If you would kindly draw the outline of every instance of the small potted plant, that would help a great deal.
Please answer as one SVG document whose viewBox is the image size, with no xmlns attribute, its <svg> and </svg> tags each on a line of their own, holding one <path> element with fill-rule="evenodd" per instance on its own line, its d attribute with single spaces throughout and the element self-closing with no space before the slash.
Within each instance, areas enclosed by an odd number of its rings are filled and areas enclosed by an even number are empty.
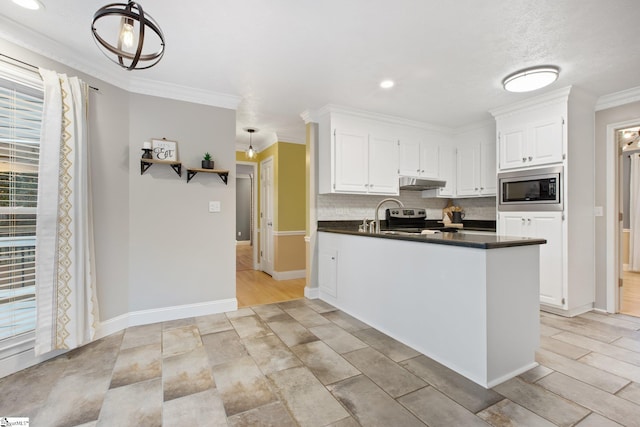
<svg viewBox="0 0 640 427">
<path fill-rule="evenodd" d="M 202 164 L 202 168 L 205 169 L 213 169 L 214 167 L 214 161 L 213 161 L 211 156 L 210 153 L 206 152 L 203 157 Z"/>
</svg>

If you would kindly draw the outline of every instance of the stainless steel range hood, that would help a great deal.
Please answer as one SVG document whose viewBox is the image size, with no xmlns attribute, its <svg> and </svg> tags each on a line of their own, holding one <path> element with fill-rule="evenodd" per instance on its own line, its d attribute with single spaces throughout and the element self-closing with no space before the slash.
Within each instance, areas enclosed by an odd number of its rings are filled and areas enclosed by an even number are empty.
<svg viewBox="0 0 640 427">
<path fill-rule="evenodd" d="M 408 177 L 400 177 L 399 188 L 402 190 L 419 191 L 433 189 L 441 188 L 446 186 L 446 181 L 440 180 L 436 180 L 424 179 Z"/>
</svg>

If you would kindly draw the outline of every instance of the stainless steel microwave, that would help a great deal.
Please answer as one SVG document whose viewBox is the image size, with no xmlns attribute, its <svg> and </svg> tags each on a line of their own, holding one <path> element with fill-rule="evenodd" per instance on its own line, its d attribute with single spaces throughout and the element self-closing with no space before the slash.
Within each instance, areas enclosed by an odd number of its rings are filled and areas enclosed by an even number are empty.
<svg viewBox="0 0 640 427">
<path fill-rule="evenodd" d="M 557 166 L 543 168 L 523 170 L 498 174 L 498 211 L 563 211 L 563 197 L 562 193 L 563 183 L 563 166 Z"/>
</svg>

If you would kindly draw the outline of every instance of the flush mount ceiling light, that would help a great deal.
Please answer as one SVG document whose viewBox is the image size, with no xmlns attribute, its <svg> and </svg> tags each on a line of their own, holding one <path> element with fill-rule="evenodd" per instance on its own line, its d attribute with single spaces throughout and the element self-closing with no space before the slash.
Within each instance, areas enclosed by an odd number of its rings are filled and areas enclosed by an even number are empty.
<svg viewBox="0 0 640 427">
<path fill-rule="evenodd" d="M 395 81 L 391 80 L 387 79 L 388 80 L 384 80 L 380 83 L 380 87 L 384 89 L 388 89 L 393 87 L 395 83 L 393 82 Z"/>
<path fill-rule="evenodd" d="M 43 4 L 37 0 L 12 0 L 14 3 L 24 8 L 31 10 L 38 10 L 42 8 L 44 8 Z"/>
<path fill-rule="evenodd" d="M 114 3 L 106 5 L 98 10 L 94 15 L 92 25 L 92 32 L 97 45 L 106 56 L 115 63 L 128 70 L 149 68 L 157 64 L 163 56 L 165 49 L 165 42 L 163 33 L 156 21 L 150 16 L 144 13 L 143 8 L 137 3 L 132 0 L 127 3 Z"/>
<path fill-rule="evenodd" d="M 559 68 L 554 66 L 539 66 L 518 71 L 504 78 L 502 82 L 504 89 L 511 92 L 526 92 L 536 90 L 544 87 L 552 83 L 558 78 L 559 72 Z"/>
<path fill-rule="evenodd" d="M 250 142 L 249 147 L 246 152 L 246 154 L 247 158 L 252 159 L 256 157 L 257 153 L 257 152 L 252 146 L 252 134 L 258 131 L 258 129 L 252 128 L 244 128 L 245 131 L 249 133 L 250 137 Z"/>
</svg>

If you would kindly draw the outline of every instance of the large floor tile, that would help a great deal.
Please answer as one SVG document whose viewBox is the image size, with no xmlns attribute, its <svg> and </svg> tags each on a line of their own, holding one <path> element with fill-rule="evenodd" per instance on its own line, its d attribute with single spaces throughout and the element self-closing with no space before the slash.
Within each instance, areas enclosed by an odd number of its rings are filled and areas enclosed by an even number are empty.
<svg viewBox="0 0 640 427">
<path fill-rule="evenodd" d="M 611 357 L 593 352 L 579 359 L 580 362 L 611 373 L 620 377 L 628 379 L 636 382 L 640 382 L 640 366 L 621 361 Z"/>
<path fill-rule="evenodd" d="M 307 306 L 312 309 L 318 313 L 322 314 L 332 312 L 337 310 L 337 308 L 319 299 L 307 299 Z"/>
<path fill-rule="evenodd" d="M 109 390 L 104 399 L 97 425 L 98 427 L 127 426 L 162 427 L 162 386 L 160 378 L 137 383 Z"/>
<path fill-rule="evenodd" d="M 332 396 L 327 390 L 307 368 L 301 367 L 275 372 L 268 376 L 278 393 L 298 424 L 302 426 L 323 426 L 342 419 L 349 415 L 346 411 Z"/>
<path fill-rule="evenodd" d="M 546 313 L 541 318 L 541 324 L 547 326 L 553 327 L 562 331 L 566 331 L 585 336 L 602 342 L 609 343 L 621 337 L 621 335 L 607 331 L 602 331 L 598 329 L 595 329 L 583 323 L 573 321 L 573 319 L 567 319 L 560 316 L 551 316 Z"/>
<path fill-rule="evenodd" d="M 633 382 L 615 394 L 619 397 L 623 398 L 632 402 L 640 406 L 640 383 Z"/>
<path fill-rule="evenodd" d="M 503 399 L 503 396 L 492 390 L 486 389 L 446 367 L 423 355 L 407 360 L 401 363 L 405 368 L 436 388 L 441 392 L 470 411 L 476 413 L 494 404 Z"/>
<path fill-rule="evenodd" d="M 445 427 L 454 426 L 477 427 L 488 427 L 487 423 L 463 407 L 435 389 L 429 386 L 409 394 L 398 399 L 398 401 L 408 409 L 416 416 L 426 424 L 431 427 Z"/>
<path fill-rule="evenodd" d="M 600 414 L 623 425 L 630 427 L 636 427 L 640 426 L 640 406 L 626 400 L 620 397 L 613 395 L 593 386 L 577 380 L 561 373 L 555 372 L 543 378 L 537 383 L 547 389 L 563 397 Z"/>
<path fill-rule="evenodd" d="M 252 427 L 256 426 L 273 427 L 297 427 L 297 425 L 281 402 L 275 402 L 233 416 L 228 418 L 228 427 Z"/>
<path fill-rule="evenodd" d="M 372 328 L 353 332 L 354 335 L 369 345 L 396 362 L 402 361 L 419 355 L 420 353 L 415 350 L 384 334 Z"/>
<path fill-rule="evenodd" d="M 629 383 L 630 381 L 615 375 L 574 360 L 540 348 L 536 353 L 536 360 L 543 365 L 549 367 L 555 371 L 560 372 L 579 380 L 592 385 L 610 393 L 614 393 Z"/>
<path fill-rule="evenodd" d="M 134 383 L 160 377 L 162 373 L 162 351 L 160 342 L 145 345 L 127 348 L 120 351 L 115 365 L 113 371 L 110 387 L 113 388 L 123 386 Z"/>
<path fill-rule="evenodd" d="M 335 324 L 328 324 L 311 328 L 311 332 L 335 351 L 340 354 L 367 347 L 367 344 L 350 333 L 347 332 Z"/>
<path fill-rule="evenodd" d="M 623 337 L 618 339 L 611 343 L 612 344 L 616 346 L 640 353 L 640 339 L 634 339 L 626 337 Z"/>
<path fill-rule="evenodd" d="M 592 412 L 591 414 L 574 426 L 577 427 L 623 427 L 622 425 L 600 415 Z"/>
<path fill-rule="evenodd" d="M 318 340 L 317 337 L 295 320 L 288 320 L 286 321 L 273 321 L 268 323 L 269 326 L 288 347 L 292 347 L 298 345 Z"/>
<path fill-rule="evenodd" d="M 265 305 L 255 306 L 251 308 L 264 322 L 269 322 L 284 315 L 291 319 L 289 315 L 277 305 L 273 304 L 269 304 Z"/>
<path fill-rule="evenodd" d="M 286 312 L 303 326 L 308 329 L 317 326 L 325 325 L 330 323 L 330 321 L 309 307 L 305 306 L 303 307 L 294 307 L 285 309 Z"/>
<path fill-rule="evenodd" d="M 125 330 L 121 346 L 121 350 L 144 345 L 155 344 L 161 345 L 162 341 L 162 323 L 155 323 L 153 324 L 136 326 L 130 327 Z"/>
<path fill-rule="evenodd" d="M 386 392 L 394 398 L 398 397 L 427 386 L 425 382 L 390 359 L 371 347 L 363 348 L 343 355 L 350 363 L 373 381 Z"/>
<path fill-rule="evenodd" d="M 197 347 L 202 345 L 202 343 L 199 331 L 196 325 L 194 324 L 183 326 L 177 326 L 173 328 L 163 330 L 163 339 L 162 343 L 163 357 L 168 357 L 189 352 Z"/>
<path fill-rule="evenodd" d="M 572 359 L 577 359 L 588 354 L 590 350 L 562 341 L 555 339 L 555 337 L 548 337 L 542 336 L 540 340 L 540 348 L 559 354 Z"/>
<path fill-rule="evenodd" d="M 231 318 L 230 320 L 233 326 L 240 338 L 256 338 L 270 335 L 273 333 L 271 330 L 257 315 L 253 314 L 253 315 L 244 316 L 236 318 Z"/>
<path fill-rule="evenodd" d="M 535 367 L 518 376 L 525 381 L 531 383 L 535 382 L 554 371 L 551 369 L 542 365 L 539 365 Z"/>
<path fill-rule="evenodd" d="M 339 310 L 335 310 L 323 314 L 323 316 L 331 321 L 348 332 L 353 332 L 359 330 L 371 328 L 367 324 Z"/>
<path fill-rule="evenodd" d="M 356 420 L 363 426 L 378 426 L 382 427 L 393 426 L 401 426 L 406 427 L 417 426 L 424 427 L 424 423 L 419 420 L 409 411 L 392 398 L 363 374 L 328 386 L 332 393 L 351 413 Z"/>
<path fill-rule="evenodd" d="M 106 373 L 110 376 L 116 362 L 123 338 L 124 330 L 120 332 L 110 335 L 70 351 L 66 355 L 68 361 L 68 365 L 65 374 L 78 373 L 99 372 Z"/>
<path fill-rule="evenodd" d="M 572 426 L 591 412 L 589 410 L 565 399 L 555 394 L 540 386 L 534 384 L 530 384 L 518 378 L 514 378 L 495 387 L 493 389 L 511 401 L 535 413 L 559 426 L 564 426 L 568 427 Z"/>
<path fill-rule="evenodd" d="M 203 346 L 208 356 L 211 365 L 213 366 L 225 363 L 245 356 L 248 354 L 243 342 L 238 336 L 235 330 L 203 335 L 202 338 Z"/>
<path fill-rule="evenodd" d="M 201 336 L 208 334 L 232 330 L 233 328 L 227 316 L 223 313 L 214 314 L 203 316 L 196 317 L 195 321 Z"/>
<path fill-rule="evenodd" d="M 563 332 L 554 336 L 555 339 L 561 341 L 576 345 L 613 358 L 640 366 L 640 352 L 634 351 L 611 344 L 605 343 L 583 336 L 568 332 Z"/>
<path fill-rule="evenodd" d="M 213 388 L 215 385 L 212 377 L 210 364 L 204 348 L 200 346 L 190 352 L 164 358 L 162 365 L 163 395 L 164 401 L 167 401 L 207 390 Z"/>
<path fill-rule="evenodd" d="M 231 416 L 243 412 L 277 401 L 277 397 L 273 394 L 266 378 L 256 365 L 251 357 L 247 356 L 213 367 L 214 379 L 223 402 L 227 416 Z"/>
<path fill-rule="evenodd" d="M 581 318 L 587 319 L 618 327 L 638 331 L 640 328 L 640 324 L 636 322 L 627 320 L 619 317 L 603 313 L 592 312 L 588 312 L 580 315 Z"/>
<path fill-rule="evenodd" d="M 163 404 L 162 423 L 163 426 L 187 426 L 210 427 L 226 427 L 228 424 L 226 415 L 222 401 L 215 389 L 209 389 L 204 391 L 168 401 Z"/>
<path fill-rule="evenodd" d="M 246 339 L 244 342 L 246 348 L 262 372 L 266 374 L 302 365 L 302 363 L 282 341 L 275 335 L 272 335 L 263 337 Z"/>
<path fill-rule="evenodd" d="M 361 372 L 348 362 L 341 356 L 322 341 L 313 342 L 292 347 L 293 351 L 300 359 L 322 383 L 326 385 L 354 376 L 359 375 Z"/>
<path fill-rule="evenodd" d="M 477 415 L 488 423 L 496 427 L 526 426 L 529 427 L 554 427 L 554 424 L 519 405 L 507 399 L 505 399 L 478 413 Z"/>
</svg>

